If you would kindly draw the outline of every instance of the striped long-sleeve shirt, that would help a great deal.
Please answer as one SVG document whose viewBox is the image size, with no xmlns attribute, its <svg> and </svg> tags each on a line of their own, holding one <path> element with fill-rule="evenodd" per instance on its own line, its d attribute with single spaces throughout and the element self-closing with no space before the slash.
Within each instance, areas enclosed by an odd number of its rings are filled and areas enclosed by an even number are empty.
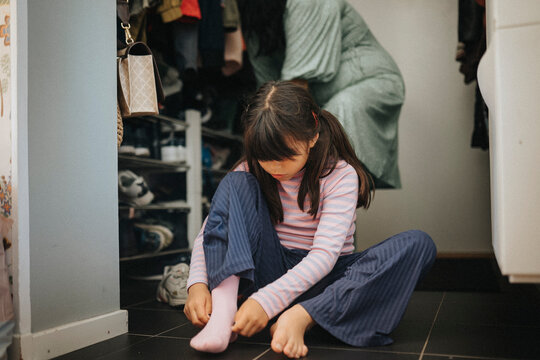
<svg viewBox="0 0 540 360">
<path fill-rule="evenodd" d="M 251 295 L 263 308 L 270 319 L 285 309 L 299 296 L 305 292 L 330 272 L 340 255 L 351 254 L 354 250 L 354 235 L 359 182 L 357 175 L 353 167 L 343 161 L 339 161 L 334 171 L 326 177 L 320 179 L 320 201 L 319 210 L 315 218 L 307 212 L 309 208 L 309 199 L 305 201 L 304 211 L 300 210 L 297 203 L 297 197 L 300 184 L 303 175 L 302 171 L 289 180 L 279 182 L 278 187 L 284 213 L 284 220 L 275 227 L 281 243 L 284 247 L 297 249 L 308 250 L 308 254 L 295 266 L 279 278 Z M 188 287 L 195 283 L 207 283 L 206 267 L 202 245 L 204 225 L 194 242 Z M 248 171 L 245 163 L 234 170 L 241 171 Z"/>
</svg>

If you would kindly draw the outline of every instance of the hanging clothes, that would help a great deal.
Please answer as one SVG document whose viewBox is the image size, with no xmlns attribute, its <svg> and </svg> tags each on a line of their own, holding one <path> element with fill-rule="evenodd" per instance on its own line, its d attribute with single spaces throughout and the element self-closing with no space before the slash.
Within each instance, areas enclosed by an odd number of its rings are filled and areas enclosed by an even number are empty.
<svg viewBox="0 0 540 360">
<path fill-rule="evenodd" d="M 157 8 L 157 12 L 161 15 L 163 23 L 171 22 L 177 20 L 183 16 L 182 12 L 180 8 L 182 1 L 180 0 L 163 0 L 162 4 Z"/>
<path fill-rule="evenodd" d="M 183 0 L 180 8 L 182 12 L 183 16 L 180 20 L 182 22 L 196 22 L 201 19 L 201 11 L 199 5 L 199 0 Z"/>
<path fill-rule="evenodd" d="M 236 0 L 223 0 L 223 25 L 226 32 L 234 32 L 239 28 L 240 24 L 240 15 L 237 2 Z"/>
<path fill-rule="evenodd" d="M 485 7 L 485 0 L 459 0 L 458 17 L 458 43 L 455 60 L 461 63 L 459 70 L 464 76 L 464 81 L 467 85 L 477 80 L 477 76 L 478 64 L 486 49 Z M 489 149 L 488 119 L 488 109 L 479 90 L 478 85 L 476 85 L 475 96 L 474 127 L 471 142 L 471 147 L 485 150 Z"/>
<path fill-rule="evenodd" d="M 221 0 L 199 0 L 199 4 L 202 18 L 200 22 L 199 31 L 199 51 L 203 68 L 204 67 L 216 67 L 220 68 L 224 63 L 224 32 Z"/>
<path fill-rule="evenodd" d="M 237 72 L 242 68 L 243 64 L 243 39 L 241 31 L 241 27 L 237 26 L 239 27 L 233 32 L 225 32 L 225 43 L 224 60 L 225 64 L 222 68 L 222 73 L 226 76 L 230 76 Z"/>
</svg>

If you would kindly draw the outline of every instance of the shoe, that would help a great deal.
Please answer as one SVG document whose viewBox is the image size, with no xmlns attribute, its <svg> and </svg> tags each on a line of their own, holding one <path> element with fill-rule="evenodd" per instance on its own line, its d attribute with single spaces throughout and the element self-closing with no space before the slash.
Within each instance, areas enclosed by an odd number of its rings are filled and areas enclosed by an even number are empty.
<svg viewBox="0 0 540 360">
<path fill-rule="evenodd" d="M 171 230 L 167 227 L 163 225 L 139 223 L 135 223 L 134 226 L 139 232 L 141 234 L 140 239 L 140 245 L 143 251 L 148 252 L 158 252 L 170 246 L 173 240 L 173 234 Z"/>
<path fill-rule="evenodd" d="M 149 230 L 134 226 L 134 230 L 137 235 L 138 241 L 138 248 L 141 253 L 157 253 L 164 249 L 166 241 L 166 235 L 161 231 L 157 229 L 153 229 Z"/>
<path fill-rule="evenodd" d="M 181 214 L 177 212 L 156 212 L 150 217 L 145 217 L 136 221 L 138 223 L 142 223 L 152 225 L 159 225 L 164 226 L 170 230 L 173 235 L 173 239 L 172 241 L 175 249 L 185 249 L 189 247 L 187 239 L 187 226 L 186 228 L 187 217 L 185 213 Z M 166 207 L 170 205 L 174 207 L 179 201 L 174 201 L 162 202 L 158 203 Z M 183 261 L 174 259 L 173 262 L 165 263 L 159 269 L 160 276 L 164 265 L 173 265 Z"/>
<path fill-rule="evenodd" d="M 145 181 L 142 177 L 138 176 L 129 170 L 121 170 L 119 173 L 119 180 L 118 184 L 119 188 L 119 201 L 135 206 L 142 206 L 150 204 L 154 198 L 154 194 L 149 189 Z"/>
<path fill-rule="evenodd" d="M 161 145 L 161 154 L 162 158 L 161 160 L 165 162 L 178 162 L 177 149 L 173 142 L 172 141 L 168 141 Z"/>
<path fill-rule="evenodd" d="M 165 162 L 186 162 L 186 153 L 185 142 L 184 138 L 175 138 L 172 132 L 171 135 L 165 139 L 161 140 L 161 160 Z"/>
<path fill-rule="evenodd" d="M 189 265 L 185 263 L 180 263 L 173 266 L 165 266 L 162 281 L 159 283 L 156 297 L 159 302 L 167 303 L 171 306 L 177 306 L 185 304 L 187 297 L 187 282 L 189 274 Z"/>
</svg>

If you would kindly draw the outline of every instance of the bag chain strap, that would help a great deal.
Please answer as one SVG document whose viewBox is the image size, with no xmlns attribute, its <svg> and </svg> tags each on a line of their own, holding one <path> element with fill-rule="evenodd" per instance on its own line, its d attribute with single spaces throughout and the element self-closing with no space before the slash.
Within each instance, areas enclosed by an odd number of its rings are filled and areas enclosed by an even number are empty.
<svg viewBox="0 0 540 360">
<path fill-rule="evenodd" d="M 121 23 L 122 30 L 123 28 L 125 32 L 126 44 L 129 45 L 134 42 L 134 40 L 130 32 L 130 27 L 131 27 L 129 23 L 126 25 L 122 22 Z M 129 4 L 129 0 L 125 0 L 127 4 L 128 2 Z"/>
</svg>

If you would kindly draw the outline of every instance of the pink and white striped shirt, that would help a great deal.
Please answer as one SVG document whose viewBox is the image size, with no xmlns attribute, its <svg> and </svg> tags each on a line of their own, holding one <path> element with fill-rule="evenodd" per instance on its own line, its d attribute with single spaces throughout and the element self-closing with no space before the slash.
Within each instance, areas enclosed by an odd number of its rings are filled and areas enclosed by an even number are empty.
<svg viewBox="0 0 540 360">
<path fill-rule="evenodd" d="M 309 200 L 306 199 L 305 211 L 300 210 L 297 203 L 297 196 L 303 174 L 303 170 L 289 180 L 279 182 L 278 187 L 284 213 L 284 220 L 275 227 L 281 243 L 285 248 L 308 250 L 308 254 L 295 266 L 273 282 L 251 295 L 263 308 L 270 319 L 285 309 L 298 297 L 327 275 L 332 269 L 340 255 L 351 254 L 354 250 L 354 235 L 359 182 L 357 175 L 352 166 L 341 159 L 330 176 L 320 179 L 320 188 L 321 192 L 319 210 L 315 218 L 307 212 L 309 208 Z M 192 255 L 188 287 L 196 283 L 207 283 L 206 267 L 202 245 L 204 225 L 195 240 Z M 247 171 L 247 164 L 243 163 L 234 171 Z"/>
</svg>

